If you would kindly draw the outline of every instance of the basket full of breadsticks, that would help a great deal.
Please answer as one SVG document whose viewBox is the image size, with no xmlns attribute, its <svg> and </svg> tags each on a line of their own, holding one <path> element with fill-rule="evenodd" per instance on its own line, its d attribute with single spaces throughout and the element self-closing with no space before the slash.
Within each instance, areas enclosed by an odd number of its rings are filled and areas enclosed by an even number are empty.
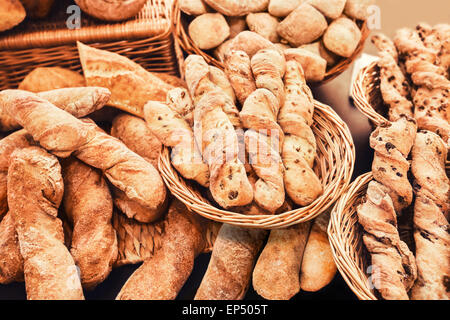
<svg viewBox="0 0 450 320">
<path fill-rule="evenodd" d="M 308 82 L 322 83 L 331 80 L 347 69 L 363 49 L 365 40 L 369 33 L 366 21 L 375 3 L 375 0 L 306 0 L 245 0 L 241 1 L 229 0 L 177 0 L 175 4 L 173 20 L 176 40 L 187 53 L 201 55 L 208 63 L 223 69 L 227 52 L 231 50 L 244 50 L 249 56 L 266 47 L 280 51 L 295 52 L 301 56 L 301 62 Z"/>
<path fill-rule="evenodd" d="M 380 50 L 380 60 L 364 71 L 367 77 L 379 77 L 379 88 L 372 82 L 365 97 L 373 105 L 364 103 L 363 99 L 356 101 L 377 127 L 370 137 L 370 145 L 375 151 L 371 172 L 358 178 L 348 189 L 334 207 L 328 233 L 337 265 L 347 283 L 360 299 L 417 300 L 448 300 L 450 296 L 448 290 L 450 246 L 449 219 L 450 190 L 448 158 L 448 119 L 450 82 L 448 78 L 448 64 L 446 60 L 448 39 L 443 36 L 448 26 L 440 25 L 433 28 L 421 23 L 416 30 L 399 29 L 394 42 L 380 34 L 372 39 Z M 355 86 L 366 83 L 363 78 Z"/>
</svg>

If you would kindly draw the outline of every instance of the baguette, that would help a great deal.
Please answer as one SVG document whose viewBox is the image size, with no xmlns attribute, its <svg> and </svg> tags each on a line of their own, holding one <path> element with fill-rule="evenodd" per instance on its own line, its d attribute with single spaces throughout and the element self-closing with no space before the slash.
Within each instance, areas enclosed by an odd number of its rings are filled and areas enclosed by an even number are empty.
<svg viewBox="0 0 450 320">
<path fill-rule="evenodd" d="M 445 169 L 445 162 L 447 158 L 447 147 L 439 136 L 431 132 L 422 131 L 417 133 L 412 152 L 412 172 L 415 178 L 415 192 L 416 198 L 414 206 L 414 236 L 416 248 L 416 258 L 418 277 L 411 291 L 411 298 L 415 300 L 450 300 L 450 295 L 448 289 L 447 282 L 450 277 L 450 236 L 448 232 L 450 227 L 447 220 L 450 212 L 450 184 Z"/>
<path fill-rule="evenodd" d="M 90 47 L 79 42 L 77 43 L 80 59 L 87 85 L 92 86 L 98 86 L 108 88 L 111 92 L 111 98 L 107 104 L 141 117 L 143 116 L 143 107 L 148 100 L 165 101 L 167 93 L 173 87 L 131 60 L 115 53 Z"/>
<path fill-rule="evenodd" d="M 133 218 L 146 223 L 154 218 L 153 213 L 159 212 L 164 205 L 166 198 L 166 191 L 163 181 L 156 169 L 149 163 L 126 147 L 123 143 L 101 131 L 95 124 L 83 122 L 32 93 L 18 90 L 5 90 L 0 93 L 0 100 L 4 98 L 7 113 L 23 126 L 40 145 L 59 157 L 67 157 L 72 154 L 82 161 L 91 166 L 102 170 L 111 183 L 126 194 L 129 199 L 136 202 L 147 209 L 148 215 Z"/>
<path fill-rule="evenodd" d="M 203 186 L 209 187 L 209 173 L 208 166 L 204 163 L 196 145 L 193 132 L 188 123 L 166 105 L 162 103 L 153 101 L 149 101 L 144 108 L 144 115 L 147 125 L 153 133 L 162 143 L 168 147 L 172 147 L 171 156 L 171 162 L 180 174 L 187 179 L 194 180 Z"/>
<path fill-rule="evenodd" d="M 67 158 L 62 165 L 62 170 L 65 190 L 63 200 L 64 207 L 66 215 L 73 226 L 73 233 L 71 239 L 71 253 L 77 266 L 80 268 L 81 282 L 85 289 L 93 289 L 108 276 L 117 257 L 117 238 L 111 223 L 113 208 L 112 198 L 105 180 L 98 171 L 86 165 L 75 158 Z"/>
<path fill-rule="evenodd" d="M 24 281 L 23 258 L 20 252 L 19 241 L 16 232 L 13 214 L 8 212 L 0 222 L 0 284 L 8 284 L 12 282 L 19 282 Z"/>
<path fill-rule="evenodd" d="M 64 235 L 61 221 L 57 217 L 57 211 L 63 196 L 63 180 L 61 174 L 61 168 L 56 157 L 49 154 L 39 147 L 32 147 L 15 151 L 11 157 L 11 163 L 8 173 L 8 203 L 15 222 L 15 226 L 18 236 L 21 254 L 24 260 L 24 272 L 27 295 L 28 300 L 36 300 L 47 299 L 51 300 L 68 299 L 74 299 L 79 300 L 84 299 L 80 281 L 74 261 L 64 243 Z"/>
</svg>

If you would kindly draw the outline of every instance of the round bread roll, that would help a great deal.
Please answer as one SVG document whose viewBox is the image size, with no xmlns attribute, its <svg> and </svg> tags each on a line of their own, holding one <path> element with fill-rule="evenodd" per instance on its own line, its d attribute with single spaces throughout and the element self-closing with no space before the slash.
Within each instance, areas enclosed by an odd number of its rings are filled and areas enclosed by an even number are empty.
<svg viewBox="0 0 450 320">
<path fill-rule="evenodd" d="M 287 60 L 294 60 L 301 64 L 304 71 L 306 80 L 309 82 L 313 82 L 322 81 L 325 76 L 327 64 L 327 61 L 319 55 L 305 49 L 297 48 L 292 48 L 284 51 L 285 56 Z"/>
<path fill-rule="evenodd" d="M 206 6 L 202 0 L 179 0 L 180 8 L 181 11 L 189 15 L 195 15 L 195 16 L 204 14 L 208 12 L 208 10 Z"/>
<path fill-rule="evenodd" d="M 271 15 L 278 17 L 285 17 L 287 16 L 294 10 L 304 2 L 306 1 L 304 0 L 270 0 L 268 10 Z"/>
<path fill-rule="evenodd" d="M 346 4 L 346 0 L 309 0 L 309 3 L 327 17 L 331 19 L 335 19 L 341 16 L 342 13 Z"/>
<path fill-rule="evenodd" d="M 25 19 L 26 13 L 24 8 L 21 3 L 17 0 L 0 0 L 0 32 L 10 29 L 17 25 Z"/>
<path fill-rule="evenodd" d="M 274 43 L 279 43 L 280 39 L 277 32 L 277 29 L 279 22 L 277 18 L 265 12 L 259 13 L 250 13 L 246 18 L 247 25 L 248 25 L 250 30 L 257 33 L 263 37 L 269 40 Z"/>
<path fill-rule="evenodd" d="M 347 1 L 344 12 L 349 17 L 361 20 L 363 20 L 367 19 L 368 15 L 368 10 L 369 6 L 374 5 L 376 4 L 376 0 L 347 0 Z"/>
<path fill-rule="evenodd" d="M 324 44 L 328 50 L 340 56 L 348 58 L 353 54 L 359 43 L 361 39 L 361 32 L 359 28 L 355 22 L 344 16 L 337 19 L 331 23 L 324 35 L 323 40 Z"/>
<path fill-rule="evenodd" d="M 204 50 L 212 49 L 217 47 L 225 41 L 229 37 L 230 33 L 230 29 L 223 15 L 219 13 L 208 13 L 197 17 L 190 23 L 189 28 L 189 34 L 194 43 L 201 49 Z"/>
<path fill-rule="evenodd" d="M 270 0 L 204 0 L 207 4 L 218 12 L 223 14 L 227 16 L 244 16 L 250 13 L 255 12 L 259 12 L 266 11 Z"/>
<path fill-rule="evenodd" d="M 294 47 L 298 47 L 312 42 L 319 38 L 325 31 L 328 25 L 324 16 L 316 9 L 307 3 L 303 3 L 293 11 L 279 24 L 277 30 L 279 35 L 290 43 Z"/>
<path fill-rule="evenodd" d="M 76 4 L 85 12 L 90 15 L 101 20 L 110 21 L 119 21 L 127 19 L 136 15 L 143 7 L 148 0 L 75 0 Z"/>
</svg>

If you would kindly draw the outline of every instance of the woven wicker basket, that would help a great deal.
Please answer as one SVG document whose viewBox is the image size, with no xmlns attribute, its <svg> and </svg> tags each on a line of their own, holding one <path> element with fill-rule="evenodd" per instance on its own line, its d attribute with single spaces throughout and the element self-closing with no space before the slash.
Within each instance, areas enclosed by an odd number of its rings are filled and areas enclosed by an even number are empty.
<svg viewBox="0 0 450 320">
<path fill-rule="evenodd" d="M 222 69 L 225 69 L 223 63 L 213 57 L 208 53 L 198 48 L 190 38 L 187 31 L 187 16 L 180 11 L 178 0 L 175 0 L 174 4 L 173 15 L 174 31 L 175 41 L 189 54 L 197 54 L 202 56 L 208 64 L 214 65 Z M 323 80 L 319 83 L 322 84 L 331 81 L 345 71 L 361 53 L 363 51 L 365 42 L 370 33 L 367 23 L 362 21 L 357 21 L 359 27 L 360 27 L 362 36 L 360 42 L 352 56 L 346 59 L 343 59 L 334 66 L 328 69 Z"/>
<path fill-rule="evenodd" d="M 29 72 L 38 67 L 58 66 L 68 68 L 75 71 L 81 71 L 76 42 L 80 41 L 91 45 L 96 48 L 107 50 L 121 54 L 130 58 L 145 68 L 151 71 L 177 74 L 178 70 L 176 57 L 173 47 L 173 39 L 171 32 L 172 0 L 149 0 L 140 13 L 132 19 L 125 22 L 115 23 L 105 23 L 92 18 L 82 13 L 81 29 L 69 30 L 66 26 L 67 13 L 65 9 L 73 2 L 64 0 L 55 2 L 54 12 L 48 20 L 42 21 L 28 21 L 9 31 L 0 34 L 0 89 L 15 88 Z"/>
<path fill-rule="evenodd" d="M 243 227 L 269 229 L 286 227 L 313 219 L 327 209 L 338 199 L 349 183 L 353 172 L 355 160 L 355 150 L 351 134 L 347 126 L 332 108 L 316 101 L 315 107 L 313 131 L 316 137 L 318 154 L 316 160 L 315 171 L 318 175 L 324 187 L 324 193 L 310 205 L 277 215 L 245 215 L 220 209 L 209 203 L 203 195 L 203 191 L 190 182 L 183 179 L 173 167 L 170 161 L 170 152 L 166 147 L 161 154 L 159 165 L 159 169 L 166 184 L 174 196 L 184 203 L 190 209 L 207 218 L 221 222 Z"/>
<path fill-rule="evenodd" d="M 352 85 L 351 94 L 354 100 L 356 107 L 365 115 L 369 118 L 373 125 L 377 125 L 382 122 L 388 121 L 386 117 L 388 110 L 385 105 L 380 90 L 379 68 L 376 61 L 365 67 L 360 70 Z"/>
</svg>

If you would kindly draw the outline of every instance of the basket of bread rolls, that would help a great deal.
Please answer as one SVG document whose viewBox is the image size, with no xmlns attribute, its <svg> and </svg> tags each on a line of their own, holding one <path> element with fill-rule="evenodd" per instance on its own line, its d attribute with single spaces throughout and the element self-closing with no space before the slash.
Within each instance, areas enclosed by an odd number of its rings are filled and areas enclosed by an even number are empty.
<svg viewBox="0 0 450 320">
<path fill-rule="evenodd" d="M 335 0 L 331 1 L 313 0 L 306 1 L 300 0 L 246 0 L 242 1 L 224 0 L 176 0 L 173 19 L 176 41 L 187 53 L 201 55 L 208 63 L 223 69 L 226 53 L 231 50 L 243 50 L 251 57 L 258 49 L 269 48 L 284 51 L 297 51 L 301 58 L 307 82 L 323 83 L 331 80 L 347 69 L 363 49 L 365 41 L 369 33 L 366 20 L 376 0 Z"/>
<path fill-rule="evenodd" d="M 370 119 L 374 125 L 388 119 L 396 119 L 403 114 L 416 118 L 418 128 L 435 132 L 448 143 L 450 138 L 449 109 L 449 101 L 450 83 L 449 79 L 450 55 L 450 25 L 442 24 L 431 26 L 425 23 L 419 23 L 415 30 L 407 28 L 398 29 L 393 40 L 382 34 L 376 34 L 371 39 L 379 51 L 379 59 L 360 71 L 352 86 L 352 94 L 356 107 Z"/>
<path fill-rule="evenodd" d="M 286 227 L 313 219 L 327 209 L 339 196 L 350 180 L 354 165 L 354 148 L 351 135 L 347 126 L 331 108 L 315 100 L 307 84 L 300 57 L 294 52 L 283 54 L 273 49 L 261 49 L 250 58 L 244 51 L 232 50 L 225 62 L 225 70 L 209 65 L 201 55 L 189 55 L 186 60 L 184 73 L 187 88 L 178 88 L 169 92 L 165 103 L 149 102 L 144 107 L 144 116 L 150 129 L 166 147 L 161 156 L 160 171 L 170 191 L 189 208 L 207 218 L 241 227 L 268 229 Z"/>
<path fill-rule="evenodd" d="M 172 2 L 161 0 L 139 0 L 119 1 L 91 0 L 63 0 L 59 1 L 47 0 L 1 0 L 0 8 L 0 89 L 16 88 L 26 75 L 37 67 L 60 67 L 80 72 L 81 68 L 78 59 L 76 41 L 88 43 L 97 48 L 118 53 L 135 60 L 149 70 L 174 75 L 178 72 L 177 60 L 173 47 L 173 40 L 171 33 Z"/>
</svg>

